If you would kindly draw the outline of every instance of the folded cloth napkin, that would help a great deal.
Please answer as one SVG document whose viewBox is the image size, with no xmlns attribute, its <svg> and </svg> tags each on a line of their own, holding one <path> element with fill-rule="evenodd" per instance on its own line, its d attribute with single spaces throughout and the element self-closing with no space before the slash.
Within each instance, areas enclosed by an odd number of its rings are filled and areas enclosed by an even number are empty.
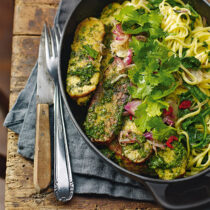
<svg viewBox="0 0 210 210">
<path fill-rule="evenodd" d="M 98 157 L 89 147 L 78 132 L 73 123 L 64 104 L 64 113 L 67 129 L 68 140 L 74 178 L 75 184 L 75 193 L 80 194 L 103 194 L 118 197 L 122 197 L 131 199 L 149 201 L 153 200 L 151 194 L 140 184 L 121 174 Z M 3 125 L 19 134 L 18 149 L 18 153 L 27 158 L 32 159 L 34 154 L 35 133 L 36 111 L 36 89 L 37 67 L 37 63 L 33 69 L 31 74 L 25 87 L 20 94 L 15 104 L 8 114 Z M 55 18 L 55 24 L 58 24 L 62 30 L 65 22 L 75 7 L 80 1 L 78 0 L 61 0 L 58 11 Z M 51 106 L 50 111 L 51 127 L 53 127 L 53 110 Z"/>
</svg>

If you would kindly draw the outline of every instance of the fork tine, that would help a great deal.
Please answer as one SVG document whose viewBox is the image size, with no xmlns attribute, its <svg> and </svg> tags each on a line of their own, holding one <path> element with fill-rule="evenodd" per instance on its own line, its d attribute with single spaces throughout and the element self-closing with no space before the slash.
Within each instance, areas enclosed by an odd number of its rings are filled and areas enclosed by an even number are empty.
<svg viewBox="0 0 210 210">
<path fill-rule="evenodd" d="M 60 28 L 60 27 L 61 26 L 57 25 L 56 24 L 58 32 L 61 38 L 61 33 L 62 35 Z"/>
<path fill-rule="evenodd" d="M 57 51 L 55 47 L 54 37 L 53 39 L 53 37 L 54 33 L 52 29 L 53 28 L 49 28 L 50 41 L 51 43 L 52 56 L 55 57 L 57 56 Z"/>
<path fill-rule="evenodd" d="M 49 32 L 46 22 L 44 25 L 45 40 L 45 46 L 46 56 L 47 64 L 49 60 L 51 55 L 51 49 L 50 51 L 51 47 L 50 45 L 49 42 L 50 44 Z"/>
<path fill-rule="evenodd" d="M 58 27 L 56 26 L 54 27 L 55 37 L 57 49 L 57 51 L 59 51 L 60 43 L 60 35 L 58 29 Z"/>
</svg>

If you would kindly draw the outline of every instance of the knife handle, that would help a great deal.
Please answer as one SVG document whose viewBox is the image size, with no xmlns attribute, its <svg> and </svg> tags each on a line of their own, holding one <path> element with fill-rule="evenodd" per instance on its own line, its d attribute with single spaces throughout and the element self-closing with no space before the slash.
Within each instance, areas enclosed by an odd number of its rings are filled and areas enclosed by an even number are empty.
<svg viewBox="0 0 210 210">
<path fill-rule="evenodd" d="M 49 112 L 49 105 L 47 104 L 37 104 L 37 110 L 36 129 L 36 133 L 34 163 L 34 177 L 33 182 L 34 180 L 34 187 L 39 194 L 41 190 L 45 189 L 49 186 L 51 179 L 51 150 L 50 133 Z"/>
</svg>

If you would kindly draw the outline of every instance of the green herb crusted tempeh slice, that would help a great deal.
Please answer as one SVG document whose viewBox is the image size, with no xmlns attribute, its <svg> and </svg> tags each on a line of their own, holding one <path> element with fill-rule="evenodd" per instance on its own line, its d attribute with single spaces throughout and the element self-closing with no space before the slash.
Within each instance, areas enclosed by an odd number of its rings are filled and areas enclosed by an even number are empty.
<svg viewBox="0 0 210 210">
<path fill-rule="evenodd" d="M 129 82 L 128 78 L 121 78 L 117 81 L 114 80 L 123 72 L 118 70 L 112 63 L 109 68 L 105 71 L 104 75 L 104 79 L 102 83 L 100 83 L 90 105 L 85 123 L 85 127 L 86 133 L 90 138 L 94 142 L 103 143 L 107 143 L 111 142 L 113 138 L 117 135 L 121 127 L 122 123 L 122 115 L 124 107 L 128 100 L 128 93 L 127 89 Z"/>
<path fill-rule="evenodd" d="M 67 91 L 70 96 L 77 99 L 86 96 L 95 90 L 98 84 L 100 76 L 100 62 L 102 54 L 102 46 L 101 46 L 105 32 L 103 23 L 97 18 L 90 17 L 86 19 L 79 24 L 75 33 L 74 41 L 71 47 L 72 50 L 68 68 L 67 77 Z"/>
<path fill-rule="evenodd" d="M 154 169 L 160 179 L 169 180 L 181 177 L 186 173 L 187 158 L 187 154 L 186 150 L 181 142 L 173 142 L 174 149 L 167 148 L 164 150 L 159 150 L 157 153 L 152 156 L 148 163 L 148 165 L 150 169 Z"/>
<path fill-rule="evenodd" d="M 121 132 L 118 139 L 120 144 L 122 148 L 122 153 L 124 157 L 128 158 L 131 162 L 138 163 L 142 163 L 146 161 L 152 153 L 152 145 L 151 145 L 137 128 L 134 122 L 134 121 L 127 119 L 125 122 Z"/>
</svg>

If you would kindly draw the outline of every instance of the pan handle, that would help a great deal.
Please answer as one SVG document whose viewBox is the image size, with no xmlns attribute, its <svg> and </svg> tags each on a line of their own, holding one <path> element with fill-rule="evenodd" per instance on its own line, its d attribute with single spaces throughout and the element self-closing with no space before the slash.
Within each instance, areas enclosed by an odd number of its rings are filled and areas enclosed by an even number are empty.
<svg viewBox="0 0 210 210">
<path fill-rule="evenodd" d="M 174 183 L 166 184 L 168 183 L 158 183 L 146 181 L 146 183 L 145 183 L 150 190 L 157 201 L 158 202 L 164 207 L 168 209 L 176 210 L 187 209 L 197 208 L 197 207 L 208 204 L 210 205 L 210 174 L 208 175 L 202 176 L 194 179 L 182 182 Z"/>
</svg>

